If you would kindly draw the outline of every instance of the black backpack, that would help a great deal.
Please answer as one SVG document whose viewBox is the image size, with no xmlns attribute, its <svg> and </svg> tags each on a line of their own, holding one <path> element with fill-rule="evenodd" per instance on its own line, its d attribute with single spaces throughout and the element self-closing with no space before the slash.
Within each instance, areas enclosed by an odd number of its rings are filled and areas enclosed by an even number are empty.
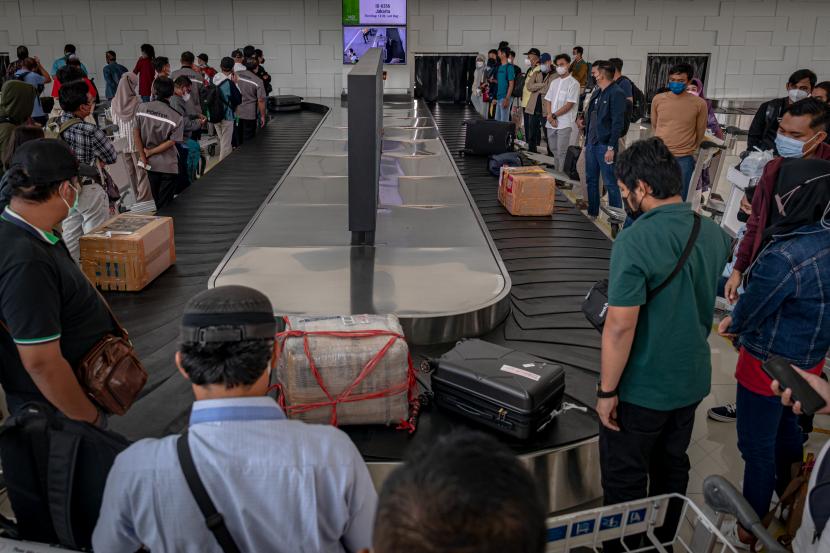
<svg viewBox="0 0 830 553">
<path fill-rule="evenodd" d="M 646 99 L 642 90 L 637 87 L 637 85 L 626 76 L 622 76 L 621 78 L 626 79 L 631 84 L 633 105 L 629 117 L 630 123 L 634 123 L 642 119 L 646 116 Z"/>
<path fill-rule="evenodd" d="M 524 86 L 526 77 L 518 66 L 513 65 L 515 78 L 513 91 L 512 93 L 512 97 L 521 98 L 523 95 Z"/>
<path fill-rule="evenodd" d="M 207 116 L 210 123 L 217 124 L 224 120 L 225 109 L 229 106 L 233 111 L 242 101 L 240 90 L 232 81 L 228 80 L 230 91 L 229 100 L 226 102 L 218 85 L 211 84 L 202 88 L 202 105 L 203 111 Z"/>
<path fill-rule="evenodd" d="M 126 438 L 86 423 L 67 419 L 47 403 L 28 403 L 22 407 L 19 413 L 6 420 L 0 430 L 0 454 L 11 506 L 16 516 L 19 539 L 58 544 L 73 549 L 90 548 L 92 534 L 98 519 L 107 477 L 117 455 L 131 444 Z"/>
</svg>

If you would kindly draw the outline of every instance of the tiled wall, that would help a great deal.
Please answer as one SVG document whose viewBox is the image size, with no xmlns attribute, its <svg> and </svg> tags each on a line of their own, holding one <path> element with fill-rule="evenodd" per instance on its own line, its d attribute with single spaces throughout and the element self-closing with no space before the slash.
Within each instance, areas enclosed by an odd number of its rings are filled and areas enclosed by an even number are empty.
<svg viewBox="0 0 830 553">
<path fill-rule="evenodd" d="M 549 52 L 569 51 L 575 43 L 585 46 L 588 60 L 617 56 L 625 59 L 625 72 L 641 83 L 647 53 L 711 53 L 711 81 L 706 84 L 708 95 L 738 97 L 772 96 L 781 94 L 787 75 L 799 67 L 813 68 L 821 77 L 830 78 L 830 0 L 409 0 L 409 67 L 390 67 L 387 90 L 406 90 L 411 80 L 414 52 L 482 52 L 501 40 L 509 40 L 518 52 L 533 46 Z M 0 0 L 0 51 L 13 52 L 18 43 L 29 45 L 31 52 L 48 62 L 61 54 L 65 42 L 75 43 L 89 70 L 99 76 L 106 49 L 116 50 L 122 63 L 132 69 L 141 42 L 154 43 L 157 53 L 176 60 L 183 49 L 208 53 L 214 66 L 235 47 L 250 44 L 263 47 L 268 58 L 267 66 L 280 93 L 296 93 L 307 96 L 338 96 L 344 84 L 344 69 L 340 61 L 341 36 L 339 0 Z"/>
</svg>

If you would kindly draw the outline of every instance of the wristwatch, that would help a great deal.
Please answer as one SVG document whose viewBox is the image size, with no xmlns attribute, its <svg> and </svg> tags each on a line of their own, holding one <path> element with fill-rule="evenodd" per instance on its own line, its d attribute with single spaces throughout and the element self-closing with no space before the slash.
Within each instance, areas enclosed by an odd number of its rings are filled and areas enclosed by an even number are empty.
<svg viewBox="0 0 830 553">
<path fill-rule="evenodd" d="M 611 145 L 607 146 L 607 151 L 613 151 L 616 149 L 612 146 Z"/>
<path fill-rule="evenodd" d="M 618 396 L 618 389 L 608 392 L 603 391 L 601 386 L 601 382 L 597 382 L 597 399 L 609 399 Z"/>
</svg>

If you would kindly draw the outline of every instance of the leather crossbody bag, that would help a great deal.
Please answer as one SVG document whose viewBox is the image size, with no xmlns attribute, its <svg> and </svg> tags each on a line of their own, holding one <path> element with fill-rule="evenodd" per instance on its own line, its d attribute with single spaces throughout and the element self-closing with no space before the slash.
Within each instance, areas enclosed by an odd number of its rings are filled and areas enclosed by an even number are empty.
<svg viewBox="0 0 830 553">
<path fill-rule="evenodd" d="M 586 318 L 598 331 L 602 332 L 604 327 L 608 308 L 608 279 L 603 279 L 594 284 L 583 301 L 581 309 Z M 690 236 L 679 260 L 671 274 L 658 286 L 647 293 L 647 302 L 651 301 L 663 290 L 667 287 L 682 269 L 689 257 L 699 234 L 701 223 L 699 214 L 693 212 L 694 220 Z"/>
</svg>

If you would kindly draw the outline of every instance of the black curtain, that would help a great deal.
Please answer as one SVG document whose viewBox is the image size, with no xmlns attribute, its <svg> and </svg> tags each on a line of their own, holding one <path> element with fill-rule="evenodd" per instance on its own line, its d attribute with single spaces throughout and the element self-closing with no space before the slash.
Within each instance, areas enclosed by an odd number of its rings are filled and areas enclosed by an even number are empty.
<svg viewBox="0 0 830 553">
<path fill-rule="evenodd" d="M 471 90 L 475 67 L 475 56 L 453 55 L 427 55 L 425 56 L 416 56 L 415 65 L 415 86 L 414 90 L 415 98 L 422 98 L 429 102 L 460 103 L 465 103 L 470 100 Z"/>
<path fill-rule="evenodd" d="M 649 54 L 647 60 L 646 77 L 644 93 L 648 102 L 650 103 L 657 91 L 667 86 L 669 74 L 669 69 L 673 66 L 680 63 L 688 63 L 694 68 L 694 77 L 700 79 L 706 86 L 706 81 L 709 59 L 709 54 L 674 54 L 670 55 L 660 54 Z"/>
</svg>

